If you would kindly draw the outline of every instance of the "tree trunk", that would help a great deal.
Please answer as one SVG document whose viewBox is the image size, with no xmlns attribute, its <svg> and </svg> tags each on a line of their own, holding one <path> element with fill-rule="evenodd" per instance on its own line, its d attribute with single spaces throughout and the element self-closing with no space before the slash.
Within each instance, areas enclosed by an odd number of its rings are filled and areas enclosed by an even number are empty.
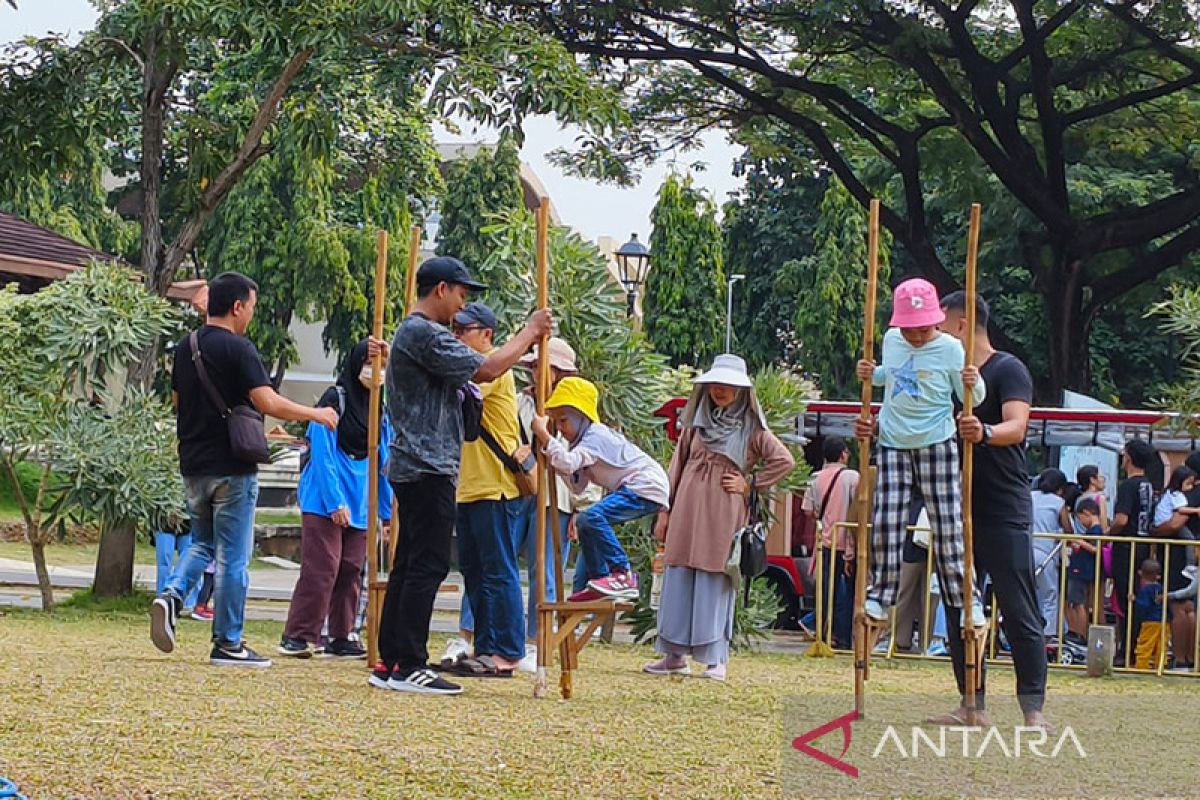
<svg viewBox="0 0 1200 800">
<path fill-rule="evenodd" d="M 48 572 L 45 556 L 45 543 L 41 540 L 40 531 L 38 535 L 29 537 L 41 599 L 43 611 L 53 611 L 54 601 L 53 589 Z"/>
<path fill-rule="evenodd" d="M 133 568 L 136 534 L 136 527 L 131 523 L 119 523 L 103 531 L 97 558 L 93 594 L 99 598 L 110 598 L 130 595 L 133 588 Z"/>
<path fill-rule="evenodd" d="M 1063 390 L 1067 389 L 1083 393 L 1091 393 L 1089 342 L 1092 316 L 1083 310 L 1082 263 L 1072 257 L 1063 266 L 1035 272 L 1052 276 L 1049 280 L 1038 280 L 1038 288 L 1044 299 L 1047 316 L 1047 341 L 1049 365 L 1048 381 L 1035 382 L 1038 403 L 1057 406 L 1061 404 Z"/>
</svg>

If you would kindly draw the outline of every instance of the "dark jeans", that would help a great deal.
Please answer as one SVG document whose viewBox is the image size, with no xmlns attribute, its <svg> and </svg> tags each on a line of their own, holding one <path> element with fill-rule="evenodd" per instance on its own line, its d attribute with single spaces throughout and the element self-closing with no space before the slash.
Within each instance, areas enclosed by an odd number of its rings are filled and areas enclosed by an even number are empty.
<svg viewBox="0 0 1200 800">
<path fill-rule="evenodd" d="M 470 607 L 474 615 L 474 648 L 476 655 L 498 655 L 510 660 L 518 660 L 524 656 L 524 606 L 520 580 L 518 519 L 527 503 L 517 500 L 488 500 L 459 504 L 457 511 L 457 528 L 458 558 Z"/>
<path fill-rule="evenodd" d="M 1042 616 L 1035 586 L 1034 565 L 1031 534 L 1027 529 L 986 522 L 976 524 L 974 555 L 975 578 L 981 586 L 985 576 L 990 577 L 1002 619 L 1003 629 L 1012 649 L 1018 699 L 1023 712 L 1040 711 L 1044 705 L 1047 665 Z M 961 611 L 946 604 L 949 648 L 960 695 L 965 698 L 965 646 L 962 638 Z M 976 699 L 977 708 L 985 708 L 985 665 Z"/>
<path fill-rule="evenodd" d="M 302 556 L 300 573 L 293 595 L 284 631 L 287 637 L 320 645 L 322 624 L 328 616 L 329 634 L 332 639 L 346 639 L 352 630 L 359 597 L 361 568 L 366 554 L 366 533 L 361 529 L 339 527 L 329 517 L 305 512 L 302 516 Z"/>
<path fill-rule="evenodd" d="M 850 647 L 852 639 L 853 604 L 853 593 L 851 579 L 844 573 L 843 552 L 829 549 L 822 549 L 823 569 L 824 580 L 828 581 L 831 576 L 834 581 L 833 594 L 833 628 L 832 632 L 833 644 L 840 649 Z M 828 607 L 829 589 L 827 582 L 822 588 L 824 595 L 821 599 L 825 618 L 820 622 L 827 627 L 830 610 Z"/>
<path fill-rule="evenodd" d="M 399 507 L 397 547 L 389 577 L 381 616 L 379 648 L 382 662 L 389 668 L 397 667 L 404 671 L 425 667 L 428 661 L 427 643 L 434 604 L 439 587 L 449 572 L 451 545 L 456 513 L 455 485 L 451 478 L 444 476 L 428 476 L 412 482 L 392 484 Z"/>
</svg>

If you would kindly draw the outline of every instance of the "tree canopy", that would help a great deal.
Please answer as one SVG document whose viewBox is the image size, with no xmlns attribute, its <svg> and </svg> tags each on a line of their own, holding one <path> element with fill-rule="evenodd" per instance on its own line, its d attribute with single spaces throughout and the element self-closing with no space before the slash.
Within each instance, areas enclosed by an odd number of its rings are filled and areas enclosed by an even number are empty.
<svg viewBox="0 0 1200 800">
<path fill-rule="evenodd" d="M 1016 267 L 1039 294 L 1046 321 L 1047 370 L 1039 382 L 1040 394 L 1053 397 L 1061 388 L 1090 389 L 1089 333 L 1102 309 L 1172 268 L 1192 263 L 1200 242 L 1200 166 L 1196 154 L 1200 62 L 1193 6 L 1182 2 L 1059 2 L 1035 4 L 1027 0 L 899 3 L 651 2 L 565 4 L 546 1 L 515 4 L 574 51 L 588 56 L 598 75 L 625 88 L 634 116 L 647 122 L 634 142 L 616 141 L 628 157 L 645 153 L 647 138 L 666 134 L 685 141 L 711 126 L 737 127 L 740 137 L 781 131 L 817 154 L 860 205 L 868 204 L 881 165 L 891 186 L 881 220 L 905 251 L 904 260 L 944 291 L 958 286 L 968 204 L 979 200 L 985 207 L 981 276 Z M 929 186 L 953 187 L 933 201 Z"/>
<path fill-rule="evenodd" d="M 652 256 L 643 303 L 646 333 L 656 350 L 667 357 L 673 365 L 701 366 L 723 349 L 726 293 L 723 244 L 715 204 L 709 196 L 695 186 L 692 177 L 671 173 L 661 186 L 651 216 L 652 231 L 650 245 Z"/>
</svg>

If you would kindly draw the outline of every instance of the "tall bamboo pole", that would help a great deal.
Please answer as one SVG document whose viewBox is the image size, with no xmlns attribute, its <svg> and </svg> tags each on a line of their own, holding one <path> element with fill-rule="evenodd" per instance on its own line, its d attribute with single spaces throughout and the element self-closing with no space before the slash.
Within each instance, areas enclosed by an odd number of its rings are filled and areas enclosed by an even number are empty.
<svg viewBox="0 0 1200 800">
<path fill-rule="evenodd" d="M 378 634 L 381 611 L 379 597 L 374 588 L 379 573 L 378 552 L 379 489 L 379 450 L 377 444 L 380 438 L 380 397 L 382 389 L 383 353 L 377 351 L 372 360 L 372 382 L 370 387 L 368 424 L 369 506 L 367 536 L 368 546 L 368 665 L 373 668 L 379 657 Z M 377 236 L 372 334 L 377 339 L 382 339 L 385 309 L 388 237 L 386 230 L 379 230 Z M 396 518 L 392 517 L 392 530 L 396 529 Z"/>
<path fill-rule="evenodd" d="M 407 256 L 406 290 L 404 311 L 406 315 L 412 312 L 416 303 L 416 281 L 421 242 L 423 231 L 421 226 L 414 224 L 410 230 L 409 248 Z M 393 497 L 392 517 L 393 521 L 390 532 L 389 547 L 389 557 L 393 557 L 396 550 L 399 534 L 398 517 L 398 501 Z"/>
<path fill-rule="evenodd" d="M 870 488 L 869 471 L 871 447 L 870 436 L 859 441 L 859 467 L 861 474 L 856 501 L 858 525 L 856 543 L 855 610 L 856 628 L 854 646 L 855 688 L 855 709 L 860 719 L 865 713 L 865 684 L 871 648 L 864 606 L 866 591 L 868 566 L 869 494 Z M 869 208 L 867 279 L 863 344 L 863 359 L 873 361 L 878 275 L 878 257 L 880 201 L 872 198 Z M 869 378 L 862 383 L 860 419 L 870 422 L 873 381 Z"/>
<path fill-rule="evenodd" d="M 964 440 L 962 455 L 962 481 L 964 568 L 963 629 L 965 657 L 966 712 L 968 725 L 976 725 L 976 696 L 982 677 L 982 669 L 973 618 L 974 580 L 973 479 L 974 447 L 972 442 Z M 973 366 L 975 361 L 976 305 L 976 270 L 980 229 L 981 205 L 977 203 L 971 205 L 965 275 L 965 310 L 966 322 L 965 345 L 965 366 Z M 973 403 L 971 390 L 964 386 L 963 399 L 963 416 L 972 415 Z"/>
<path fill-rule="evenodd" d="M 547 528 L 547 507 L 552 479 L 542 448 L 537 447 L 538 491 L 536 501 L 536 607 L 539 611 L 546 602 L 546 572 L 545 555 Z M 541 197 L 536 216 L 537 306 L 539 310 L 548 308 L 549 300 L 548 292 L 549 268 L 548 260 L 549 198 Z M 546 666 L 551 658 L 549 643 L 551 639 L 550 615 L 540 616 L 537 637 L 537 669 L 534 686 L 534 697 L 545 697 L 547 686 Z M 548 355 L 548 333 L 541 338 L 538 347 L 537 376 L 535 394 L 537 415 L 544 415 L 550 377 Z M 564 676 L 564 690 L 568 691 L 569 676 Z"/>
</svg>

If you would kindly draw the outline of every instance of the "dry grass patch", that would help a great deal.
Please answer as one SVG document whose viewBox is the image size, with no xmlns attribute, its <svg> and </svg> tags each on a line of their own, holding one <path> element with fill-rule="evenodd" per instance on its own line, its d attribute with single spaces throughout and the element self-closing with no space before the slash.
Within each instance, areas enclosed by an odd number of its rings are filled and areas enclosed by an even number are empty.
<svg viewBox="0 0 1200 800">
<path fill-rule="evenodd" d="M 584 655 L 573 701 L 531 699 L 531 678 L 468 681 L 466 694 L 456 698 L 407 696 L 368 688 L 364 663 L 285 661 L 263 672 L 208 667 L 206 626 L 183 621 L 180 650 L 166 657 L 150 645 L 145 618 L 125 613 L 102 615 L 67 609 L 50 617 L 31 611 L 0 616 L 0 770 L 33 798 L 384 798 L 590 797 L 739 798 L 780 796 L 780 756 L 795 731 L 784 737 L 781 708 L 787 695 L 827 697 L 831 718 L 851 708 L 851 662 L 762 654 L 736 657 L 726 685 L 698 679 L 661 679 L 639 674 L 640 665 L 652 655 L 648 648 L 592 646 Z M 948 667 L 915 663 L 891 663 L 877 666 L 869 691 L 944 693 L 949 704 L 952 685 Z M 1084 678 L 1054 673 L 1053 692 L 1121 691 L 1130 681 L 1088 682 Z M 281 626 L 258 622 L 248 626 L 250 644 L 272 654 Z M 1137 681 L 1140 689 L 1200 695 L 1200 682 Z M 998 670 L 995 685 L 1011 694 L 1010 676 Z"/>
</svg>

